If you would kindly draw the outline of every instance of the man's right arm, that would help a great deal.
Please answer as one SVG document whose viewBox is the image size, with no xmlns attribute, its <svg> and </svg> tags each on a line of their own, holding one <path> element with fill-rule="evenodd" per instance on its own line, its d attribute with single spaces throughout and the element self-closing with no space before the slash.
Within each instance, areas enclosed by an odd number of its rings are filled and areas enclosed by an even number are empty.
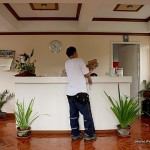
<svg viewBox="0 0 150 150">
<path fill-rule="evenodd" d="M 90 72 L 84 75 L 88 80 L 88 83 L 91 84 L 92 84 L 92 80 L 90 74 L 91 74 L 93 70 L 91 69 L 88 71 Z"/>
</svg>

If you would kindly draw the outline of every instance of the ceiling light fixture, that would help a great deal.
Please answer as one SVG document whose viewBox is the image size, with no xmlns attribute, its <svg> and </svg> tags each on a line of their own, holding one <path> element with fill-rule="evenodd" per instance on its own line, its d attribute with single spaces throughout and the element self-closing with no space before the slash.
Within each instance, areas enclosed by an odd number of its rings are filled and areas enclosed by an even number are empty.
<svg viewBox="0 0 150 150">
<path fill-rule="evenodd" d="M 41 5 L 42 9 L 44 9 L 48 6 L 47 5 L 46 3 L 42 3 Z"/>
<path fill-rule="evenodd" d="M 125 7 L 130 8 L 134 7 L 132 6 L 134 5 L 128 5 Z"/>
</svg>

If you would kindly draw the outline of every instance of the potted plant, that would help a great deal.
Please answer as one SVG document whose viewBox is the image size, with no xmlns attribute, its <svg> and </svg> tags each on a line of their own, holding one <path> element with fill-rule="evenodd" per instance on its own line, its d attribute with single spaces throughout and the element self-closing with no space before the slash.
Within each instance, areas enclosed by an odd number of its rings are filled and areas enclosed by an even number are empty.
<svg viewBox="0 0 150 150">
<path fill-rule="evenodd" d="M 142 83 L 143 85 L 143 89 L 139 91 L 139 93 L 140 97 L 141 97 L 145 99 L 150 99 L 150 82 L 148 82 L 145 80 L 144 79 Z"/>
<path fill-rule="evenodd" d="M 33 49 L 30 55 L 29 55 L 25 53 L 19 55 L 19 59 L 15 61 L 18 63 L 16 64 L 15 69 L 17 66 L 17 68 L 19 72 L 20 73 L 14 76 L 36 76 L 35 73 L 35 64 L 34 66 L 35 60 L 32 62 L 31 63 L 31 59 L 34 53 L 34 49 Z"/>
<path fill-rule="evenodd" d="M 17 137 L 20 138 L 26 138 L 30 137 L 31 133 L 31 126 L 30 128 L 31 124 L 41 115 L 37 115 L 37 113 L 33 115 L 33 109 L 34 99 L 31 99 L 31 100 L 28 106 L 26 108 L 24 102 L 25 101 L 19 102 L 17 99 L 16 103 L 16 107 L 17 111 L 16 109 L 15 114 L 17 129 Z"/>
<path fill-rule="evenodd" d="M 150 82 L 148 82 L 145 80 L 144 79 L 142 83 L 143 85 L 143 89 L 139 91 L 139 96 L 143 99 L 142 104 L 142 109 L 143 115 L 148 116 L 146 117 L 150 117 Z"/>
<path fill-rule="evenodd" d="M 119 123 L 119 125 L 117 125 L 118 129 L 118 135 L 123 136 L 129 136 L 130 134 L 130 127 L 131 125 L 134 121 L 137 116 L 139 116 L 139 112 L 140 108 L 139 104 L 139 100 L 134 98 L 129 98 L 129 97 L 125 95 L 126 96 L 121 96 L 120 93 L 119 83 L 118 86 L 118 100 L 116 100 L 112 98 L 105 92 L 104 92 L 110 102 L 112 106 L 110 107 L 113 112 L 117 118 Z"/>
<path fill-rule="evenodd" d="M 6 114 L 6 112 L 2 112 L 2 109 L 5 104 L 14 96 L 14 93 L 10 93 L 8 90 L 4 90 L 1 94 L 0 92 L 0 119 L 5 119 L 6 117 L 7 112 Z"/>
</svg>

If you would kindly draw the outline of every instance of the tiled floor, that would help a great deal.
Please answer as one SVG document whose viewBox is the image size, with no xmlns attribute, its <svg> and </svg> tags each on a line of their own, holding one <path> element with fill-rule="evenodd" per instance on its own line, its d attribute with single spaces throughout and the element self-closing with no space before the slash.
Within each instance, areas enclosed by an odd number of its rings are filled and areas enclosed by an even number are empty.
<svg viewBox="0 0 150 150">
<path fill-rule="evenodd" d="M 113 133 L 101 134 L 97 134 L 97 140 L 91 141 L 88 142 L 83 140 L 84 139 L 72 141 L 69 134 L 63 134 L 57 135 L 59 134 L 53 135 L 55 134 L 47 135 L 32 135 L 30 139 L 26 140 L 17 140 L 16 135 L 16 129 L 15 122 L 14 120 L 10 120 L 0 121 L 0 150 L 150 150 L 150 118 L 144 117 L 143 116 L 140 118 L 138 118 L 131 128 L 131 136 L 129 137 L 120 137 Z"/>
</svg>

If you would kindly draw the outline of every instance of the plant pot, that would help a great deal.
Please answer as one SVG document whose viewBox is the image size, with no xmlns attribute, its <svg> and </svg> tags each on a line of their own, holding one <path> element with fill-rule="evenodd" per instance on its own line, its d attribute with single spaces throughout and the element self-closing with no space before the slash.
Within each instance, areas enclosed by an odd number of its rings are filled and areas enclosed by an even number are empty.
<svg viewBox="0 0 150 150">
<path fill-rule="evenodd" d="M 143 97 L 147 99 L 150 99 L 150 91 L 146 91 L 143 93 Z"/>
<path fill-rule="evenodd" d="M 148 99 L 147 99 L 143 101 L 142 104 L 142 111 L 144 116 L 149 117 L 150 117 L 150 100 Z"/>
<path fill-rule="evenodd" d="M 130 125 L 126 128 L 121 128 L 121 126 L 119 125 L 117 125 L 118 130 L 116 131 L 118 131 L 118 135 L 124 137 L 130 136 Z"/>
<path fill-rule="evenodd" d="M 17 76 L 21 76 L 19 77 L 24 76 L 22 77 L 27 76 L 36 76 L 36 74 L 34 74 L 28 71 L 24 71 L 26 72 L 21 72 L 21 73 L 14 75 Z"/>
<path fill-rule="evenodd" d="M 18 127 L 17 128 L 17 138 L 29 138 L 31 135 L 31 128 L 29 127 L 28 129 L 22 130 Z"/>
<path fill-rule="evenodd" d="M 0 120 L 2 120 L 6 119 L 6 117 L 7 113 L 5 112 L 0 112 Z"/>
</svg>

